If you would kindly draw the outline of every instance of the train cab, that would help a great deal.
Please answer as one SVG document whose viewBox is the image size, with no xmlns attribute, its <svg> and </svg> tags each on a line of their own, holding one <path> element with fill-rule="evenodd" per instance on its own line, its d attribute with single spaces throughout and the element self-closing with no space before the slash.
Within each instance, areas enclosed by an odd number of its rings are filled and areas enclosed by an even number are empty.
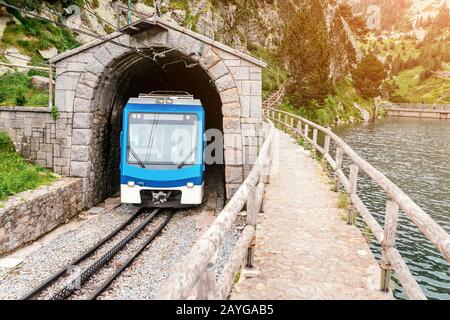
<svg viewBox="0 0 450 320">
<path fill-rule="evenodd" d="M 203 107 L 200 101 L 187 93 L 177 92 L 163 92 L 159 91 L 141 95 L 137 98 L 130 98 L 124 108 L 123 113 L 121 139 L 121 159 L 120 164 L 121 202 L 131 204 L 154 207 L 186 207 L 200 205 L 203 199 L 205 170 L 204 157 L 204 152 L 206 145 L 204 138 L 205 124 L 205 116 Z"/>
</svg>

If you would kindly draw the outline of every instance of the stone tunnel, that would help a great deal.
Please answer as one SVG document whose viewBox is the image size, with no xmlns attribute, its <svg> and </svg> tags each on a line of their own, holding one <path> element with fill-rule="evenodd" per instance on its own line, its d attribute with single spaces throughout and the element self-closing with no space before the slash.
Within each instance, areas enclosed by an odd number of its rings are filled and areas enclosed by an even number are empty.
<svg viewBox="0 0 450 320">
<path fill-rule="evenodd" d="M 262 69 L 267 65 L 261 60 L 157 17 L 135 23 L 121 31 L 56 56 L 50 61 L 55 67 L 55 103 L 59 112 L 59 119 L 53 120 L 49 111 L 36 113 L 25 108 L 15 108 L 15 115 L 2 117 L 14 120 L 14 129 L 6 128 L 16 145 L 17 149 L 30 158 L 62 175 L 83 178 L 84 207 L 93 206 L 119 189 L 119 145 L 122 109 L 129 98 L 156 90 L 176 90 L 187 91 L 202 102 L 206 112 L 206 126 L 223 132 L 224 163 L 221 167 L 225 181 L 226 193 L 229 198 L 244 180 L 256 158 L 261 140 L 260 134 L 262 127 Z M 0 125 L 8 126 L 6 119 Z M 17 113 L 29 114 L 24 116 Z"/>
</svg>

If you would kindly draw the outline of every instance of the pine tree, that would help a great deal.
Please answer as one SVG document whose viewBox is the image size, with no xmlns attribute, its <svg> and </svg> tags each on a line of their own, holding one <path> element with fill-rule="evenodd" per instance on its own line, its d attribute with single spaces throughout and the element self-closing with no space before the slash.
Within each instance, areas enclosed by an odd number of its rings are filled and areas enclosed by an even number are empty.
<svg viewBox="0 0 450 320">
<path fill-rule="evenodd" d="M 304 5 L 301 9 L 295 12 L 287 25 L 287 29 L 281 47 L 281 52 L 287 62 L 291 75 L 292 82 L 287 86 L 291 101 L 296 105 L 308 108 L 317 108 L 317 103 L 322 104 L 327 96 L 332 90 L 332 84 L 330 76 L 330 60 L 331 50 L 329 42 L 328 35 L 323 13 L 322 0 L 313 0 Z"/>
<path fill-rule="evenodd" d="M 362 97 L 368 99 L 372 99 L 381 95 L 381 85 L 386 77 L 387 75 L 386 71 L 381 63 L 371 51 L 368 54 L 364 56 L 359 64 L 352 72 L 352 76 L 355 82 L 355 84 Z"/>
</svg>

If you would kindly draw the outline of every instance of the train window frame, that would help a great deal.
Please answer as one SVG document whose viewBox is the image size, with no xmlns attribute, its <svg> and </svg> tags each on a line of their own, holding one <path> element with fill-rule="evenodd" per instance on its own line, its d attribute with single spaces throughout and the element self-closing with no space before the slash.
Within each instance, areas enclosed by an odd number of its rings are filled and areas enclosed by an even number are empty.
<svg viewBox="0 0 450 320">
<path fill-rule="evenodd" d="M 126 148 L 125 152 L 126 162 L 129 165 L 138 166 L 141 164 L 137 159 L 133 161 L 129 158 L 135 158 L 132 154 L 130 155 L 130 151 L 128 148 L 130 145 L 130 138 L 131 116 L 135 114 L 151 114 L 156 115 L 160 114 L 171 115 L 187 115 L 194 116 L 195 128 L 194 133 L 195 131 L 195 146 L 194 151 L 193 162 L 183 162 L 183 167 L 186 166 L 187 167 L 197 165 L 197 158 L 199 150 L 198 141 L 199 134 L 200 124 L 201 120 L 199 115 L 194 112 L 159 112 L 137 111 L 133 111 L 128 113 L 128 119 L 126 136 Z M 169 162 L 151 162 L 141 161 L 146 170 L 150 166 L 152 170 L 159 169 L 172 169 L 178 167 L 181 163 Z"/>
</svg>

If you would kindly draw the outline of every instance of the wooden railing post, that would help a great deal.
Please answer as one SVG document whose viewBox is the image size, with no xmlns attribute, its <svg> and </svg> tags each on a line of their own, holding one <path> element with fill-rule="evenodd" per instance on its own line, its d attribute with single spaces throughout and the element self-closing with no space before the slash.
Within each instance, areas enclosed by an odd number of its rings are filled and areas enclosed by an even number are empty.
<svg viewBox="0 0 450 320">
<path fill-rule="evenodd" d="M 309 126 L 308 124 L 305 124 L 304 135 L 304 149 L 307 150 L 308 142 Z"/>
<path fill-rule="evenodd" d="M 349 197 L 351 200 L 352 196 L 356 195 L 357 184 L 358 166 L 354 164 L 350 166 L 349 183 L 350 188 Z M 352 214 L 354 209 L 354 205 L 350 200 L 350 203 L 348 207 L 348 211 L 347 222 L 350 226 L 352 223 Z"/>
<path fill-rule="evenodd" d="M 318 131 L 315 127 L 313 130 L 313 139 L 312 148 L 313 146 L 312 155 L 313 159 L 316 159 L 317 147 L 317 137 Z"/>
<path fill-rule="evenodd" d="M 329 155 L 330 143 L 330 139 L 332 138 L 328 135 L 325 136 L 324 149 L 324 158 Z"/>
<path fill-rule="evenodd" d="M 336 155 L 335 162 L 336 166 L 335 177 L 335 192 L 338 192 L 340 187 L 340 183 L 338 173 L 339 169 L 340 171 L 342 167 L 342 149 L 339 147 L 337 147 L 336 150 Z"/>
<path fill-rule="evenodd" d="M 295 134 L 294 123 L 294 119 L 295 121 L 294 117 L 291 117 L 290 122 L 290 127 L 289 129 L 292 134 Z"/>
<path fill-rule="evenodd" d="M 270 183 L 270 171 L 271 167 L 272 149 L 272 145 L 270 144 L 268 150 L 267 148 L 267 153 L 264 161 L 263 162 L 263 167 L 261 175 L 261 182 L 268 184 Z"/>
<path fill-rule="evenodd" d="M 53 67 L 51 64 L 49 67 L 49 91 L 48 108 L 51 109 L 53 108 Z"/>
<path fill-rule="evenodd" d="M 299 139 L 300 138 L 302 133 L 302 124 L 301 120 L 298 120 L 297 124 L 297 128 L 296 130 L 298 134 Z"/>
<path fill-rule="evenodd" d="M 288 115 L 286 114 L 284 114 L 284 121 L 283 126 L 284 132 L 288 132 L 288 126 L 287 128 L 288 122 Z"/>
<path fill-rule="evenodd" d="M 208 263 L 207 267 L 203 273 L 200 277 L 195 287 L 196 293 L 196 300 L 212 300 L 216 299 L 216 293 L 215 295 L 216 286 L 215 263 Z"/>
<path fill-rule="evenodd" d="M 246 221 L 247 225 L 250 225 L 256 227 L 257 217 L 257 209 L 256 188 L 253 188 L 249 195 L 247 202 L 247 217 Z M 256 242 L 255 235 L 252 240 L 248 249 L 246 266 L 248 267 L 252 267 L 254 266 L 254 262 L 255 246 Z"/>
<path fill-rule="evenodd" d="M 383 291 L 388 292 L 390 287 L 391 266 L 388 258 L 386 253 L 388 249 L 395 245 L 397 227 L 398 217 L 398 212 L 399 208 L 398 204 L 390 200 L 388 200 L 386 204 L 386 213 L 384 227 L 384 235 L 382 243 L 381 271 L 380 288 Z"/>
<path fill-rule="evenodd" d="M 277 114 L 277 120 L 278 118 L 277 122 L 280 127 L 281 125 L 281 114 L 279 111 Z"/>
</svg>

